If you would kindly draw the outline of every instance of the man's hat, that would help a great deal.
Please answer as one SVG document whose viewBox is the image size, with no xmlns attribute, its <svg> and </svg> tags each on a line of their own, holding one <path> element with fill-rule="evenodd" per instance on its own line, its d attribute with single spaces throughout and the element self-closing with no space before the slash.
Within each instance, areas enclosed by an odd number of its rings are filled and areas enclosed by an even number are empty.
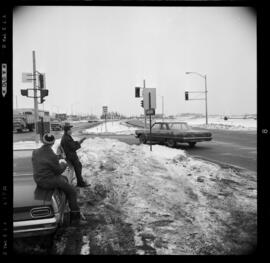
<svg viewBox="0 0 270 263">
<path fill-rule="evenodd" d="M 50 145 L 54 144 L 55 140 L 55 137 L 53 135 L 46 133 L 45 135 L 44 133 L 42 140 L 43 138 L 43 143 L 49 145 Z"/>
<path fill-rule="evenodd" d="M 68 123 L 65 123 L 64 128 L 63 126 L 64 131 L 66 131 L 70 130 L 70 128 L 74 127 Z"/>
</svg>

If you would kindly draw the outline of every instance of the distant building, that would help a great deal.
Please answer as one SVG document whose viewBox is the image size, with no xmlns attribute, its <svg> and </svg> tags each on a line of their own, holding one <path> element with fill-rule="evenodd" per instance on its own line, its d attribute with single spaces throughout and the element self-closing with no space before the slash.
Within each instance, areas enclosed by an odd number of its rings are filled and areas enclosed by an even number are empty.
<svg viewBox="0 0 270 263">
<path fill-rule="evenodd" d="M 55 118 L 60 120 L 63 121 L 67 120 L 67 114 L 63 113 L 58 113 L 60 114 L 55 114 Z"/>
</svg>

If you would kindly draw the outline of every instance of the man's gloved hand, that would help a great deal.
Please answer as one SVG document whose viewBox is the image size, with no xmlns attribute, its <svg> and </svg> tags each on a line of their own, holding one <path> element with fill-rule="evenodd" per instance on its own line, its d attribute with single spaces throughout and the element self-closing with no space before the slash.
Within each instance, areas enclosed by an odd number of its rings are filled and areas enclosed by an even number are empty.
<svg viewBox="0 0 270 263">
<path fill-rule="evenodd" d="M 66 168 L 68 166 L 67 162 L 63 159 L 61 159 L 60 158 L 59 163 L 62 169 Z"/>
</svg>

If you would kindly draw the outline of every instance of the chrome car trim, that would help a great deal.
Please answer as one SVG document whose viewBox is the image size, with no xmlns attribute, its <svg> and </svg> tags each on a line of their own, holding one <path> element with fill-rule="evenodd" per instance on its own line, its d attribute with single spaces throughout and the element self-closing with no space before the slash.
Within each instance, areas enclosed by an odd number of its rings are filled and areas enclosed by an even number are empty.
<svg viewBox="0 0 270 263">
<path fill-rule="evenodd" d="M 13 227 L 15 228 L 17 227 L 32 226 L 44 224 L 50 224 L 57 223 L 57 219 L 54 217 L 52 218 L 43 219 L 29 220 L 23 221 L 13 222 Z"/>
<path fill-rule="evenodd" d="M 208 139 L 212 139 L 212 137 L 184 137 L 180 139 L 187 140 L 195 140 Z"/>
<path fill-rule="evenodd" d="M 44 231 L 55 230 L 57 226 L 46 226 L 48 227 L 38 228 L 33 228 L 18 230 L 15 229 L 14 232 L 14 234 L 24 233 L 31 232 L 40 231 Z"/>
<path fill-rule="evenodd" d="M 38 218 L 47 217 L 53 213 L 50 212 L 52 212 L 50 207 L 40 207 L 38 208 L 33 208 L 30 210 L 30 214 L 32 218 Z M 46 214 L 40 215 L 36 215 L 34 214 L 39 212 L 42 212 Z"/>
</svg>

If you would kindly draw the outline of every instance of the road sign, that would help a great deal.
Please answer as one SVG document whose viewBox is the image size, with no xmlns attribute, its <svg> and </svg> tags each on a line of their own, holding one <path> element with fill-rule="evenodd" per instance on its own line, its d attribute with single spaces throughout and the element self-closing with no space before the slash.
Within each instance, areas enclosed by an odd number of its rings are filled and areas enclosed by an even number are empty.
<svg viewBox="0 0 270 263">
<path fill-rule="evenodd" d="M 152 109 L 146 109 L 146 115 L 155 115 L 155 109 L 151 108 Z"/>
<path fill-rule="evenodd" d="M 22 82 L 32 82 L 33 78 L 33 74 L 31 73 L 22 73 Z"/>
<path fill-rule="evenodd" d="M 155 109 L 156 107 L 156 88 L 144 88 L 143 91 L 144 108 L 146 110 L 150 108 L 149 105 L 149 92 L 151 95 L 151 109 Z"/>
<path fill-rule="evenodd" d="M 103 113 L 107 113 L 108 111 L 108 106 L 103 106 Z"/>
</svg>

